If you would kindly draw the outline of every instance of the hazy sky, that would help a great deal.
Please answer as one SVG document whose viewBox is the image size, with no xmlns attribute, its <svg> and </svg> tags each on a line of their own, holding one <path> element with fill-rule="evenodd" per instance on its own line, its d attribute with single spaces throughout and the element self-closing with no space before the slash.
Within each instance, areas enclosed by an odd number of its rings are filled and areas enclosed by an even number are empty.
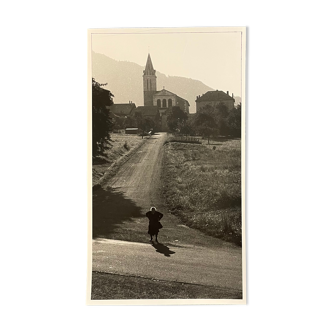
<svg viewBox="0 0 332 332">
<path fill-rule="evenodd" d="M 92 51 L 103 54 L 113 59 L 117 60 L 134 62 L 145 67 L 148 53 L 150 53 L 154 69 L 167 75 L 172 76 L 180 76 L 199 80 L 214 89 L 227 91 L 241 97 L 241 32 L 197 33 L 148 33 L 144 33 L 114 34 L 108 33 L 92 34 Z"/>
</svg>

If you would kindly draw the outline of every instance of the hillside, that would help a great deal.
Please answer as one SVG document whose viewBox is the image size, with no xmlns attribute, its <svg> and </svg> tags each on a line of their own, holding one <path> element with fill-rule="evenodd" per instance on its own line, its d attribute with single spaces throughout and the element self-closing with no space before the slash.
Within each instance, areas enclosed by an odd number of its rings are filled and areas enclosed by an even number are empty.
<svg viewBox="0 0 332 332">
<path fill-rule="evenodd" d="M 134 102 L 137 106 L 143 106 L 143 73 L 144 67 L 132 62 L 114 60 L 102 54 L 92 52 L 92 75 L 99 83 L 108 83 L 107 87 L 114 95 L 114 103 L 127 103 L 130 101 Z M 197 96 L 202 94 L 213 89 L 200 81 L 188 78 L 172 76 L 167 76 L 164 74 L 157 71 L 157 89 L 160 90 L 164 87 L 168 90 L 187 100 L 190 105 L 190 113 L 196 113 L 196 105 L 195 100 Z"/>
</svg>

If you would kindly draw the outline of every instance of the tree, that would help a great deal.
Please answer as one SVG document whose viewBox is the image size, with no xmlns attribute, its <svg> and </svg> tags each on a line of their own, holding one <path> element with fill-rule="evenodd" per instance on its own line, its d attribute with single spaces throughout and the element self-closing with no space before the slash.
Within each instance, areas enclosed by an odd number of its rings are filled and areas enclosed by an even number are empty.
<svg viewBox="0 0 332 332">
<path fill-rule="evenodd" d="M 227 107 L 224 103 L 220 102 L 216 107 L 215 116 L 218 127 L 219 133 L 220 135 L 224 135 L 224 136 L 229 134 L 229 128 L 228 123 L 229 111 Z"/>
<path fill-rule="evenodd" d="M 154 129 L 156 127 L 155 122 L 153 119 L 149 118 L 145 118 L 145 130 L 149 132 L 150 131 Z"/>
<path fill-rule="evenodd" d="M 194 134 L 194 129 L 192 125 L 189 121 L 186 121 L 180 128 L 180 133 L 184 135 L 190 135 Z"/>
<path fill-rule="evenodd" d="M 203 136 L 208 138 L 208 145 L 210 137 L 216 135 L 218 132 L 218 128 L 216 123 L 215 120 L 212 115 L 202 112 L 197 114 L 196 115 L 193 122 L 196 130 L 199 134 Z"/>
<path fill-rule="evenodd" d="M 226 105 L 222 102 L 221 102 L 216 106 L 216 110 L 217 114 L 218 115 L 222 118 L 226 119 L 228 117 L 229 113 L 229 111 Z"/>
<path fill-rule="evenodd" d="M 136 125 L 136 119 L 132 116 L 126 116 L 123 121 L 123 128 L 128 128 L 137 126 Z"/>
<path fill-rule="evenodd" d="M 155 127 L 155 125 L 154 121 L 150 118 L 144 118 L 141 112 L 136 112 L 135 114 L 135 118 L 138 129 L 139 127 L 143 140 L 144 133 L 148 132 L 149 131 L 153 128 Z"/>
<path fill-rule="evenodd" d="M 173 132 L 180 131 L 180 129 L 184 124 L 186 121 L 188 117 L 187 113 L 184 112 L 181 108 L 177 106 L 173 106 L 169 113 L 167 117 L 167 124 L 170 131 Z"/>
<path fill-rule="evenodd" d="M 116 130 L 124 129 L 125 127 L 125 122 L 126 118 L 118 116 L 116 116 L 115 119 L 115 124 L 113 129 Z"/>
<path fill-rule="evenodd" d="M 218 133 L 224 136 L 228 135 L 232 135 L 237 137 L 241 137 L 241 104 L 229 111 L 225 104 L 221 102 L 214 109 L 211 105 L 207 105 L 200 109 L 200 114 L 204 114 L 214 119 L 214 125 L 213 129 L 217 129 Z M 210 123 L 205 121 L 205 126 L 212 128 Z M 196 120 L 195 127 L 198 126 L 197 122 Z"/>
<path fill-rule="evenodd" d="M 109 134 L 112 130 L 114 126 L 114 123 L 110 117 L 110 111 L 108 107 L 113 104 L 113 99 L 112 101 L 113 94 L 109 91 L 102 88 L 102 87 L 108 84 L 101 84 L 96 81 L 92 77 L 92 149 L 93 157 L 103 152 L 107 143 L 111 140 Z"/>
<path fill-rule="evenodd" d="M 240 102 L 234 109 L 229 112 L 228 121 L 228 126 L 230 134 L 236 137 L 241 137 L 241 117 L 242 107 Z"/>
<path fill-rule="evenodd" d="M 141 112 L 136 112 L 134 116 L 136 123 L 138 129 L 139 127 L 142 137 L 143 140 L 144 132 L 144 128 L 143 130 L 144 125 L 143 124 L 143 120 L 144 120 Z"/>
</svg>

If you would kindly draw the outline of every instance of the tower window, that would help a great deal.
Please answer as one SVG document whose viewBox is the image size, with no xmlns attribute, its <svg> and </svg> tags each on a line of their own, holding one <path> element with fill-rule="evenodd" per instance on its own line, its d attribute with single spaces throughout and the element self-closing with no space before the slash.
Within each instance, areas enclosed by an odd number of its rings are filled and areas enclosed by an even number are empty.
<svg viewBox="0 0 332 332">
<path fill-rule="evenodd" d="M 160 107 L 161 107 L 161 100 L 159 98 L 157 101 L 157 106 Z"/>
<path fill-rule="evenodd" d="M 172 99 L 168 99 L 168 107 L 172 107 Z"/>
<path fill-rule="evenodd" d="M 167 107 L 166 104 L 166 99 L 163 99 L 163 103 L 162 101 L 163 107 Z"/>
</svg>

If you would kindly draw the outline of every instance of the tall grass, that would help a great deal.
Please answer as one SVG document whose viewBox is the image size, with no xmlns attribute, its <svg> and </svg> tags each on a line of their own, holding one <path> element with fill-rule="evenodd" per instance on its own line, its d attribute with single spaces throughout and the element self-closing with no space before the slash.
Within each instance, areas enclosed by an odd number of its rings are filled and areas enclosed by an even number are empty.
<svg viewBox="0 0 332 332">
<path fill-rule="evenodd" d="M 213 150 L 203 145 L 192 145 L 177 143 L 170 143 L 165 146 L 165 151 L 162 176 L 163 184 L 163 192 L 168 206 L 172 213 L 180 217 L 183 222 L 190 226 L 201 230 L 210 235 L 229 241 L 241 244 L 241 152 L 240 147 L 241 143 L 238 139 L 237 144 L 233 141 L 225 142 Z"/>
</svg>

